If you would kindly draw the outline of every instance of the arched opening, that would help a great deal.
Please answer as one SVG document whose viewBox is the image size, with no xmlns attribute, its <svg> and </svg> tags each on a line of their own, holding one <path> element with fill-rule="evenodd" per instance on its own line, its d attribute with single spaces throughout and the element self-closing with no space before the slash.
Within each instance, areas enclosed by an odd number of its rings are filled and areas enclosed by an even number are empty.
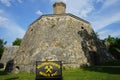
<svg viewBox="0 0 120 80">
<path fill-rule="evenodd" d="M 19 70 L 20 69 L 19 66 L 16 66 L 16 69 Z"/>
<path fill-rule="evenodd" d="M 19 73 L 20 69 L 19 66 L 16 66 L 14 70 L 14 72 L 15 74 Z"/>
<path fill-rule="evenodd" d="M 83 25 L 81 28 L 82 29 L 84 29 Z"/>
</svg>

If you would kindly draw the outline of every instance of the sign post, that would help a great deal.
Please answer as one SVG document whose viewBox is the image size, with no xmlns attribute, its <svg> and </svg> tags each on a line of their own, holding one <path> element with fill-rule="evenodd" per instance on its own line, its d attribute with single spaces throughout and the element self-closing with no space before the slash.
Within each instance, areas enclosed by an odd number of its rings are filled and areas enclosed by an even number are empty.
<svg viewBox="0 0 120 80">
<path fill-rule="evenodd" d="M 36 80 L 62 80 L 62 65 L 61 61 L 36 61 Z"/>
</svg>

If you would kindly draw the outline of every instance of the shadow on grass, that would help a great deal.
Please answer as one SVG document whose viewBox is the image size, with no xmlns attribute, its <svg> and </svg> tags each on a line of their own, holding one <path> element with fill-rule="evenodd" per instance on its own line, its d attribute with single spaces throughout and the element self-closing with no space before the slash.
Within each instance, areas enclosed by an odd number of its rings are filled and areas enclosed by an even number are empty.
<svg viewBox="0 0 120 80">
<path fill-rule="evenodd" d="M 4 71 L 0 71 L 0 75 L 8 75 L 8 73 Z"/>
<path fill-rule="evenodd" d="M 9 75 L 9 73 L 4 71 L 0 71 L 0 75 L 2 76 L 7 75 Z M 4 80 L 18 80 L 19 77 L 15 77 L 6 79 Z"/>
<path fill-rule="evenodd" d="M 119 68 L 113 67 L 85 67 L 87 68 L 82 68 L 85 70 L 98 72 L 104 73 L 115 74 L 120 74 L 120 66 Z"/>
<path fill-rule="evenodd" d="M 9 78 L 4 80 L 16 80 L 20 77 L 15 77 L 13 78 Z"/>
</svg>

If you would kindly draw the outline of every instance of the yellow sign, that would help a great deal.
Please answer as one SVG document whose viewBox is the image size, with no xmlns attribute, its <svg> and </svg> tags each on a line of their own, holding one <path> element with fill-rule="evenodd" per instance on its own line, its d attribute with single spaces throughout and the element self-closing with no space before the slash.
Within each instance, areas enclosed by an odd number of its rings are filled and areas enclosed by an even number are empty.
<svg viewBox="0 0 120 80">
<path fill-rule="evenodd" d="M 60 69 L 60 65 L 53 62 L 45 62 L 37 66 L 38 69 L 44 66 L 49 64 L 55 66 Z"/>
<path fill-rule="evenodd" d="M 37 71 L 37 75 L 38 74 L 41 76 L 48 77 L 52 77 L 59 76 L 61 73 L 61 67 L 60 63 L 57 63 L 57 61 L 55 62 L 39 62 L 39 65 L 38 63 L 36 67 Z"/>
<path fill-rule="evenodd" d="M 54 66 L 49 65 L 51 66 L 46 66 L 45 65 L 46 73 L 50 72 L 48 73 L 52 73 L 53 67 Z"/>
<path fill-rule="evenodd" d="M 47 73 L 40 71 L 39 74 L 46 77 L 53 77 L 58 75 L 58 72 L 57 71 L 51 74 L 49 73 Z"/>
</svg>

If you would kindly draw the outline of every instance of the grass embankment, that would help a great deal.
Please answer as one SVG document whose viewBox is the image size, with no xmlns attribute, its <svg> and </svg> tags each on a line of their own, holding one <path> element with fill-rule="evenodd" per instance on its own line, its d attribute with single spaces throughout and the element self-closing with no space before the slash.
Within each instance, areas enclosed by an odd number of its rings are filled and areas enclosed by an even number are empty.
<svg viewBox="0 0 120 80">
<path fill-rule="evenodd" d="M 110 68 L 102 67 L 90 67 L 88 68 L 81 69 L 67 70 L 63 70 L 63 77 L 64 79 L 62 80 L 120 80 L 120 68 L 112 68 L 108 67 Z M 14 74 L 8 73 L 1 71 L 0 72 L 0 80 L 35 80 L 35 74 L 24 73 Z"/>
</svg>

